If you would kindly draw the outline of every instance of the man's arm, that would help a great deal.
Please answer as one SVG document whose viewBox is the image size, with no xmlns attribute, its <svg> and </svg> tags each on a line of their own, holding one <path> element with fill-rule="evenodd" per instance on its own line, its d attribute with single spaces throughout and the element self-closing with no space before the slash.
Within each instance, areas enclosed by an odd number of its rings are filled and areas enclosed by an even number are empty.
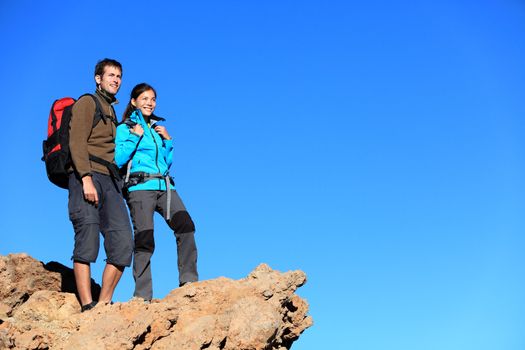
<svg viewBox="0 0 525 350">
<path fill-rule="evenodd" d="M 70 125 L 70 139 L 69 144 L 72 161 L 76 172 L 78 173 L 82 180 L 83 184 L 84 197 L 87 201 L 92 202 L 96 205 L 98 204 L 98 195 L 91 176 L 91 167 L 89 159 L 88 146 L 88 139 L 91 133 L 96 107 L 95 103 L 92 98 L 88 96 L 84 96 L 73 105 L 72 113 L 72 117 Z"/>
<path fill-rule="evenodd" d="M 73 105 L 72 113 L 72 117 L 70 125 L 70 139 L 69 144 L 71 156 L 75 170 L 79 175 L 82 178 L 87 175 L 91 175 L 91 171 L 92 171 L 89 159 L 88 146 L 88 139 L 91 133 L 96 107 L 95 103 L 92 98 L 88 96 L 84 96 Z"/>
</svg>

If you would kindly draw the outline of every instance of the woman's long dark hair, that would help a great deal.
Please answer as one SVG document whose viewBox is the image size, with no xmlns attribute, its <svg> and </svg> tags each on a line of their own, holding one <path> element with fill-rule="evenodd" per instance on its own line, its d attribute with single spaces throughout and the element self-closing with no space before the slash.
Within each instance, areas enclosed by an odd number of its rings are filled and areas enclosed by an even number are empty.
<svg viewBox="0 0 525 350">
<path fill-rule="evenodd" d="M 143 92 L 151 90 L 154 94 L 156 98 L 157 95 L 156 90 L 150 85 L 146 83 L 140 83 L 135 86 L 132 90 L 130 95 L 130 99 L 123 115 L 122 122 L 123 122 L 129 118 L 132 113 L 136 108 L 136 107 L 132 105 L 131 100 L 134 99 L 136 100 Z"/>
</svg>

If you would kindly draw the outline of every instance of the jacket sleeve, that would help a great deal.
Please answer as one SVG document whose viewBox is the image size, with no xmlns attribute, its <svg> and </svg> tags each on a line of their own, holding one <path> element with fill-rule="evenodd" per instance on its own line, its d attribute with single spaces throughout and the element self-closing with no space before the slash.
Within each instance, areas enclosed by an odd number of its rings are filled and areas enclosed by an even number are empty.
<svg viewBox="0 0 525 350">
<path fill-rule="evenodd" d="M 96 106 L 94 101 L 88 95 L 78 100 L 72 107 L 72 115 L 70 125 L 70 139 L 69 144 L 72 161 L 75 169 L 81 178 L 87 175 L 91 175 L 91 167 L 88 150 L 88 140 L 92 129 Z"/>
<path fill-rule="evenodd" d="M 173 139 L 169 139 L 171 140 L 163 140 L 163 142 L 161 150 L 163 156 L 167 164 L 168 168 L 168 170 L 171 166 L 173 158 Z"/>
<path fill-rule="evenodd" d="M 132 154 L 136 149 L 141 138 L 142 137 L 131 132 L 129 128 L 126 124 L 122 124 L 117 127 L 117 132 L 115 142 L 115 162 L 119 168 L 123 166 L 130 160 Z"/>
</svg>

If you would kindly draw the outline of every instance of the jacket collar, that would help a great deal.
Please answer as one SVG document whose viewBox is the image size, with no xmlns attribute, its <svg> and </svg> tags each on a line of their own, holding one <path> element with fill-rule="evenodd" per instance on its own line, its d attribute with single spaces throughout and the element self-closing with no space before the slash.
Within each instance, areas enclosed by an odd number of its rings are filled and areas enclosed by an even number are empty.
<svg viewBox="0 0 525 350">
<path fill-rule="evenodd" d="M 102 98 L 107 102 L 110 104 L 117 104 L 118 102 L 118 101 L 115 96 L 115 95 L 110 94 L 104 90 L 97 88 L 96 93 L 96 94 Z"/>
<path fill-rule="evenodd" d="M 166 119 L 153 114 L 150 117 L 150 123 L 153 124 L 157 123 L 158 122 L 165 121 Z"/>
<path fill-rule="evenodd" d="M 140 110 L 141 109 L 135 109 L 133 113 L 131 114 L 130 119 L 135 122 L 138 123 L 142 124 L 147 125 L 146 119 L 145 119 Z M 160 117 L 153 114 L 149 117 L 150 126 L 156 123 L 161 121 L 165 121 L 165 118 Z"/>
</svg>

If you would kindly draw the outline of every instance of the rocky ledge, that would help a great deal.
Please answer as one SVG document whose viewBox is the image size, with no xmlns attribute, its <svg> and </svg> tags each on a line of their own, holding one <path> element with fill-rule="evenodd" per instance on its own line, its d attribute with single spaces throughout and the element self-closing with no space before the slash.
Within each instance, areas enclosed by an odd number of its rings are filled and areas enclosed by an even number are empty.
<svg viewBox="0 0 525 350">
<path fill-rule="evenodd" d="M 25 254 L 12 254 L 0 257 L 0 349 L 168 349 L 281 350 L 288 349 L 304 330 L 314 324 L 308 313 L 308 303 L 294 292 L 306 282 L 306 275 L 301 271 L 280 272 L 273 270 L 266 264 L 261 264 L 245 278 L 236 280 L 221 277 L 216 279 L 197 282 L 173 290 L 163 299 L 155 299 L 149 304 L 137 300 L 109 305 L 99 305 L 88 312 L 82 313 L 76 296 L 72 270 L 56 262 L 45 264 Z M 101 290 L 94 280 L 92 286 L 95 295 Z"/>
</svg>

